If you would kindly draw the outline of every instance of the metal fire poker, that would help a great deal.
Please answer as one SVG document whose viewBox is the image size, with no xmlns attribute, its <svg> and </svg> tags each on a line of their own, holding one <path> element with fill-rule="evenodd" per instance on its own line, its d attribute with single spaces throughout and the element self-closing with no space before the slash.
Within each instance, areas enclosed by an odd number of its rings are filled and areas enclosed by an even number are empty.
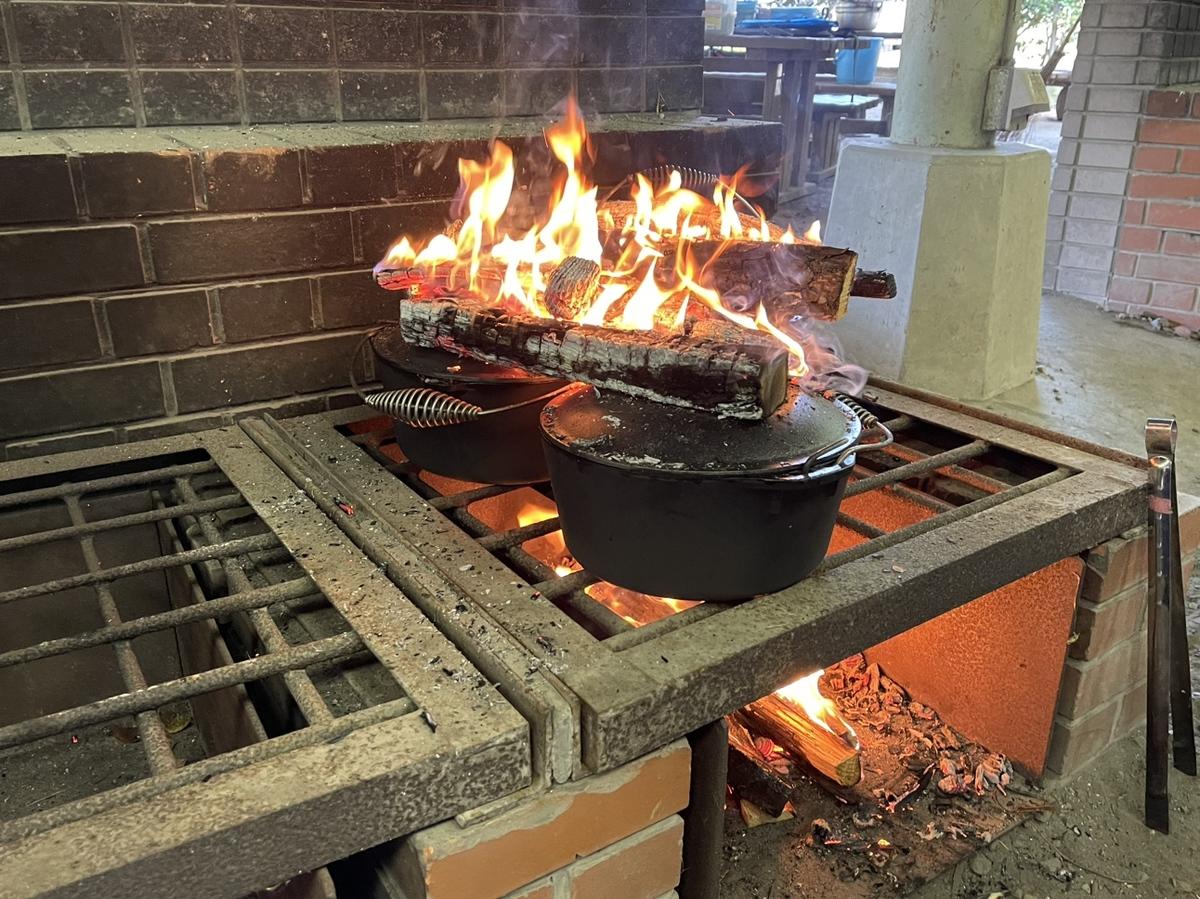
<svg viewBox="0 0 1200 899">
<path fill-rule="evenodd" d="M 1178 771 L 1195 776 L 1197 767 L 1185 616 L 1174 454 L 1177 436 L 1176 420 L 1153 418 L 1147 421 L 1146 432 L 1149 472 L 1148 650 L 1145 823 L 1163 833 L 1169 833 L 1167 728 L 1173 723 L 1173 762 Z"/>
</svg>

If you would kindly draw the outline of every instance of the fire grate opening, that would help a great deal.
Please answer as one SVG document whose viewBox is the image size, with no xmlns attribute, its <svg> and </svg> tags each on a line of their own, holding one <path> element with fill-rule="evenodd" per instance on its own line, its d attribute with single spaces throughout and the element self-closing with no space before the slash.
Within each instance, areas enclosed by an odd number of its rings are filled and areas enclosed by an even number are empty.
<svg viewBox="0 0 1200 899">
<path fill-rule="evenodd" d="M 139 465 L 78 470 L 54 486 L 27 479 L 5 482 L 0 501 L 0 689 L 8 699 L 0 713 L 0 751 L 6 775 L 1 784 L 0 818 L 10 821 L 179 769 L 281 735 L 386 704 L 391 715 L 414 711 L 414 704 L 219 468 L 202 453 L 144 459 Z"/>
</svg>

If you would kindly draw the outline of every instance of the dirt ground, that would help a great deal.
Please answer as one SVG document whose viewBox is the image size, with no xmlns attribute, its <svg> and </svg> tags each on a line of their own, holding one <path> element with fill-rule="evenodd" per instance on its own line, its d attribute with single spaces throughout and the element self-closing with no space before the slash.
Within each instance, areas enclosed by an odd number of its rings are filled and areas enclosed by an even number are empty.
<svg viewBox="0 0 1200 899">
<path fill-rule="evenodd" d="M 1171 832 L 1167 837 L 1145 827 L 1142 820 L 1144 781 L 1144 733 L 1139 731 L 1112 747 L 1083 773 L 1069 781 L 1047 781 L 1039 797 L 1055 805 L 1057 810 L 1042 812 L 994 840 L 991 844 L 907 895 L 915 899 L 1049 899 L 1060 896 L 1117 896 L 1138 899 L 1179 896 L 1200 898 L 1200 779 L 1170 772 Z M 795 879 L 798 855 L 812 852 L 803 842 L 812 822 L 806 818 L 746 829 L 737 816 L 727 816 L 726 855 L 721 894 L 724 899 L 843 899 L 838 889 L 807 889 Z M 1200 580 L 1199 576 L 1191 581 L 1188 602 L 1193 698 L 1200 700 Z M 861 888 L 846 887 L 845 896 L 862 896 Z"/>
</svg>

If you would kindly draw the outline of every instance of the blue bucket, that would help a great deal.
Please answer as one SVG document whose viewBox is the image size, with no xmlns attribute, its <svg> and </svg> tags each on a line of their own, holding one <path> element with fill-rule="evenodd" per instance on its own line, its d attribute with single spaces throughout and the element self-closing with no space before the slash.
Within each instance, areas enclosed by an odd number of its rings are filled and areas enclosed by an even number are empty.
<svg viewBox="0 0 1200 899">
<path fill-rule="evenodd" d="M 880 37 L 866 38 L 870 46 L 855 50 L 838 50 L 836 56 L 836 79 L 838 83 L 849 84 L 868 84 L 874 81 L 883 41 Z"/>
</svg>

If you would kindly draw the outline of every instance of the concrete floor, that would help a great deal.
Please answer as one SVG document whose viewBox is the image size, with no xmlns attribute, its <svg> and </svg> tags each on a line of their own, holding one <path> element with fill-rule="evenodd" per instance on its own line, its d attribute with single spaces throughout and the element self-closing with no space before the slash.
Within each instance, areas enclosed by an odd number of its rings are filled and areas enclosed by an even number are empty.
<svg viewBox="0 0 1200 899">
<path fill-rule="evenodd" d="M 1180 432 L 1177 459 L 1180 491 L 1200 496 L 1200 342 L 1153 333 L 1122 324 L 1090 302 L 1058 295 L 1046 295 L 1042 306 L 1037 375 L 1033 381 L 981 404 L 986 408 L 1021 420 L 1144 456 L 1144 426 L 1147 417 L 1173 415 L 1179 420 Z"/>
</svg>

